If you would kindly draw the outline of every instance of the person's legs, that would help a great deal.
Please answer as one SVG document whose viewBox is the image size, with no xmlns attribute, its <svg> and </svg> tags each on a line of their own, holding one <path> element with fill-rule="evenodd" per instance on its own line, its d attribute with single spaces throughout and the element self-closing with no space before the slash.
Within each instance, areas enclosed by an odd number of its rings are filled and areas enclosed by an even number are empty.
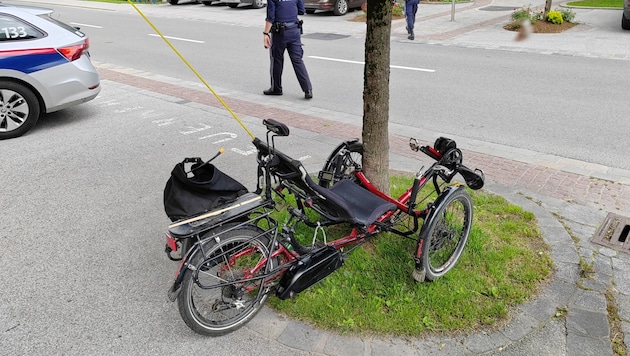
<svg viewBox="0 0 630 356">
<path fill-rule="evenodd" d="M 273 34 L 272 45 L 270 51 L 270 58 L 271 66 L 270 70 L 271 78 L 271 85 L 270 90 L 273 92 L 282 92 L 282 78 L 284 57 L 284 53 L 286 46 L 285 40 L 283 35 L 277 34 Z"/>
<path fill-rule="evenodd" d="M 418 0 L 407 0 L 405 3 L 405 14 L 407 26 L 407 30 L 409 35 L 408 39 L 413 40 L 414 38 L 414 33 L 415 19 L 418 7 Z"/>
<path fill-rule="evenodd" d="M 285 31 L 287 45 L 287 49 L 290 58 L 300 86 L 305 93 L 312 92 L 312 87 L 308 73 L 303 60 L 303 51 L 299 31 L 298 29 Z"/>
</svg>

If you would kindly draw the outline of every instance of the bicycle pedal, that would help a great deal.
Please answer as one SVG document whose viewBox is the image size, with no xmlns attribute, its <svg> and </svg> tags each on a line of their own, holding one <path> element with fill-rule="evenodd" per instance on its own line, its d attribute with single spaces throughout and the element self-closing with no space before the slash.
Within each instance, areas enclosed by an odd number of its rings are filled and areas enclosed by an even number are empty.
<svg viewBox="0 0 630 356">
<path fill-rule="evenodd" d="M 426 272 L 424 269 L 420 270 L 415 268 L 414 269 L 412 272 L 412 277 L 418 282 L 424 282 L 425 280 Z"/>
</svg>

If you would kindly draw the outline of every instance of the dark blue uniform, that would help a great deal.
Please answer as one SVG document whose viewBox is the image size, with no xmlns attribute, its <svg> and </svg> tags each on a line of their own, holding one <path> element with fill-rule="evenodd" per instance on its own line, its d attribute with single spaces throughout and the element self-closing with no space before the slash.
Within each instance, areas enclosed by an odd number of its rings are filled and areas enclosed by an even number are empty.
<svg viewBox="0 0 630 356">
<path fill-rule="evenodd" d="M 312 97 L 312 86 L 304 63 L 302 58 L 303 54 L 300 29 L 298 25 L 298 15 L 304 14 L 305 10 L 303 0 L 268 0 L 266 22 L 272 23 L 270 56 L 271 62 L 271 88 L 265 94 L 272 94 L 278 95 L 282 93 L 282 76 L 284 60 L 284 51 L 287 50 L 301 88 L 308 100 Z M 273 31 L 277 27 L 281 29 L 278 31 Z"/>
<path fill-rule="evenodd" d="M 418 7 L 419 0 L 405 0 L 405 13 L 407 25 L 406 28 L 409 34 L 408 39 L 413 40 L 414 38 L 414 31 L 415 19 Z"/>
</svg>

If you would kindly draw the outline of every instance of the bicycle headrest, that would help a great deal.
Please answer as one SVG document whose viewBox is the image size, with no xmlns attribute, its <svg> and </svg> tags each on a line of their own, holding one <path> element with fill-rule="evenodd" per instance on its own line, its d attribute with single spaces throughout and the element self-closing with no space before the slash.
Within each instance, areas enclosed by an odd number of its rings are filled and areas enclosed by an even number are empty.
<svg viewBox="0 0 630 356">
<path fill-rule="evenodd" d="M 290 131 L 288 127 L 284 124 L 272 119 L 266 119 L 262 121 L 265 126 L 266 126 L 268 130 L 274 133 L 279 136 L 288 136 Z"/>
</svg>

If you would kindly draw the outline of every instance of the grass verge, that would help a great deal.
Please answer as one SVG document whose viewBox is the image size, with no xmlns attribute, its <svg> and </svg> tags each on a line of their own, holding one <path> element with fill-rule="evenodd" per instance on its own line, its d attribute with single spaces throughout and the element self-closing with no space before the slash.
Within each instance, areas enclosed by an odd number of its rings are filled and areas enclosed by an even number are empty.
<svg viewBox="0 0 630 356">
<path fill-rule="evenodd" d="M 577 1 L 569 2 L 565 5 L 571 6 L 584 7 L 609 8 L 623 8 L 623 0 L 585 0 L 583 1 Z"/>
<path fill-rule="evenodd" d="M 417 241 L 390 234 L 383 234 L 350 254 L 343 267 L 327 278 L 303 292 L 293 300 L 270 299 L 270 305 L 291 317 L 310 322 L 322 328 L 344 333 L 361 333 L 399 335 L 415 335 L 427 332 L 469 331 L 483 327 L 497 326 L 507 319 L 510 308 L 524 302 L 536 293 L 539 286 L 551 273 L 552 265 L 547 246 L 542 239 L 533 214 L 509 203 L 501 197 L 484 192 L 471 192 L 474 206 L 474 225 L 466 248 L 457 266 L 442 278 L 430 283 L 416 283 L 410 275 L 414 266 L 411 255 Z M 396 177 L 392 179 L 392 195 L 400 194 L 403 188 L 411 185 L 412 178 Z"/>
</svg>

